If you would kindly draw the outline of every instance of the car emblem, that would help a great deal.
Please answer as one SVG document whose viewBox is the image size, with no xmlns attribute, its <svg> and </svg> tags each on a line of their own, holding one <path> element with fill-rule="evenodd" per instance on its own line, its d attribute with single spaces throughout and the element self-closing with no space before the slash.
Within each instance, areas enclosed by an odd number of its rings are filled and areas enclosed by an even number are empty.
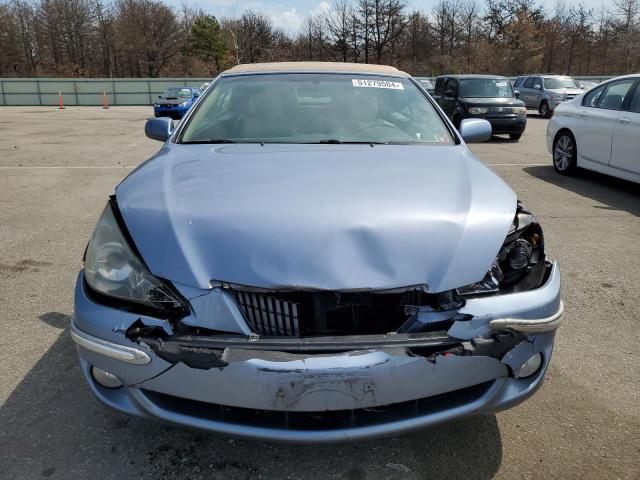
<svg viewBox="0 0 640 480">
<path fill-rule="evenodd" d="M 504 111 L 503 107 L 498 107 L 497 111 L 499 112 L 503 112 Z"/>
</svg>

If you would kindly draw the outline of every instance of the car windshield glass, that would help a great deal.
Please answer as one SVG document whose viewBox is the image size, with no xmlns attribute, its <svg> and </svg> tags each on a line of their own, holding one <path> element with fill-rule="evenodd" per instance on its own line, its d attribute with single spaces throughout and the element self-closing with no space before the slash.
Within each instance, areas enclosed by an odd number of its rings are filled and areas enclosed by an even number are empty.
<svg viewBox="0 0 640 480">
<path fill-rule="evenodd" d="M 545 89 L 552 89 L 575 88 L 579 88 L 579 85 L 570 77 L 555 77 L 551 78 L 544 78 Z"/>
<path fill-rule="evenodd" d="M 510 82 L 506 79 L 499 79 L 476 78 L 472 79 L 460 79 L 460 97 L 471 98 L 506 98 L 513 97 L 513 92 Z"/>
<path fill-rule="evenodd" d="M 191 90 L 187 88 L 169 88 L 164 92 L 163 97 L 168 99 L 173 98 L 187 98 L 191 97 Z"/>
<path fill-rule="evenodd" d="M 234 76 L 221 78 L 209 89 L 181 134 L 181 143 L 389 143 L 403 143 L 452 144 L 454 141 L 443 121 L 427 98 L 410 79 L 371 75 L 290 73 L 292 74 L 262 74 Z"/>
</svg>

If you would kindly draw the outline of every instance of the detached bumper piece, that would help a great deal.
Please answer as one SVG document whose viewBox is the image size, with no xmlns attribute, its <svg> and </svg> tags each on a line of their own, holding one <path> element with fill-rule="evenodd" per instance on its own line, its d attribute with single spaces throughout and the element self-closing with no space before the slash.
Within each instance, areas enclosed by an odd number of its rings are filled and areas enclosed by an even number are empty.
<svg viewBox="0 0 640 480">
<path fill-rule="evenodd" d="M 151 360 L 148 354 L 141 350 L 110 342 L 93 336 L 81 331 L 75 326 L 74 322 L 71 322 L 71 337 L 76 344 L 90 351 L 104 356 L 109 358 L 136 365 L 143 365 L 148 364 Z"/>
<path fill-rule="evenodd" d="M 490 322 L 491 328 L 495 330 L 508 330 L 526 333 L 538 333 L 545 332 L 557 329 L 561 324 L 564 312 L 564 307 L 563 302 L 560 302 L 560 307 L 558 311 L 549 317 L 536 319 L 519 319 L 511 318 L 495 319 Z"/>
</svg>

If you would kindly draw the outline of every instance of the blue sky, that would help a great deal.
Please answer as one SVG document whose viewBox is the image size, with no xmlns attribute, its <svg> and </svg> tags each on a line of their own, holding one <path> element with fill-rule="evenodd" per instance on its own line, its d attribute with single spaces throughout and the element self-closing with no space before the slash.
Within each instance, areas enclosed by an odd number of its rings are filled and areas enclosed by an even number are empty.
<svg viewBox="0 0 640 480">
<path fill-rule="evenodd" d="M 185 3 L 192 7 L 199 7 L 206 12 L 218 16 L 233 16 L 235 11 L 239 15 L 243 10 L 252 9 L 264 13 L 270 17 L 275 25 L 284 29 L 290 33 L 294 33 L 299 27 L 303 20 L 309 13 L 318 12 L 329 9 L 334 0 L 164 0 L 178 8 Z M 409 6 L 423 10 L 430 11 L 438 0 L 409 0 Z M 583 4 L 589 8 L 600 8 L 604 0 L 583 0 Z M 545 7 L 553 9 L 558 0 L 542 0 L 541 2 Z M 569 0 L 567 4 L 575 3 Z"/>
</svg>

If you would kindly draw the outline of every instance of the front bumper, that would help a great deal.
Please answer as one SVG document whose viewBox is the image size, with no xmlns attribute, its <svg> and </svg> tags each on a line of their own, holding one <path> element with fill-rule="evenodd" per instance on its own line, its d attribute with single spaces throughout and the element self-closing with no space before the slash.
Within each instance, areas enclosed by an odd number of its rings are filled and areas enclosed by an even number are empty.
<svg viewBox="0 0 640 480">
<path fill-rule="evenodd" d="M 405 432 L 476 413 L 489 413 L 508 408 L 528 398 L 541 384 L 552 353 L 555 330 L 561 312 L 559 268 L 554 264 L 545 285 L 535 291 L 469 300 L 463 310 L 472 316 L 472 320 L 456 321 L 448 333 L 463 342 L 486 337 L 504 328 L 518 328 L 518 322 L 546 330 L 528 336 L 500 358 L 480 354 L 424 356 L 417 350 L 399 344 L 334 353 L 313 354 L 284 352 L 261 348 L 260 340 L 223 348 L 224 365 L 210 368 L 192 368 L 181 362 L 170 362 L 159 357 L 147 344 L 129 341 L 123 333 L 138 319 L 146 325 L 165 326 L 163 321 L 115 310 L 95 303 L 88 297 L 81 273 L 76 289 L 76 308 L 72 325 L 83 371 L 95 395 L 107 405 L 126 413 L 239 436 L 292 442 L 316 442 L 368 438 Z M 108 390 L 96 383 L 89 372 L 92 365 L 119 376 L 125 386 Z M 539 352 L 543 359 L 542 367 L 529 378 L 516 378 L 514 372 L 528 357 Z M 110 355 L 111 349 L 123 351 L 128 357 Z M 149 358 L 145 363 L 132 360 Z"/>
<path fill-rule="evenodd" d="M 494 117 L 488 116 L 484 118 L 492 124 L 492 134 L 519 134 L 523 133 L 526 127 L 526 114 L 522 115 L 498 116 Z"/>
<path fill-rule="evenodd" d="M 169 117 L 176 119 L 181 119 L 186 113 L 189 110 L 190 106 L 182 107 L 171 106 L 169 107 L 154 107 L 154 117 L 160 117 L 164 116 Z"/>
</svg>

